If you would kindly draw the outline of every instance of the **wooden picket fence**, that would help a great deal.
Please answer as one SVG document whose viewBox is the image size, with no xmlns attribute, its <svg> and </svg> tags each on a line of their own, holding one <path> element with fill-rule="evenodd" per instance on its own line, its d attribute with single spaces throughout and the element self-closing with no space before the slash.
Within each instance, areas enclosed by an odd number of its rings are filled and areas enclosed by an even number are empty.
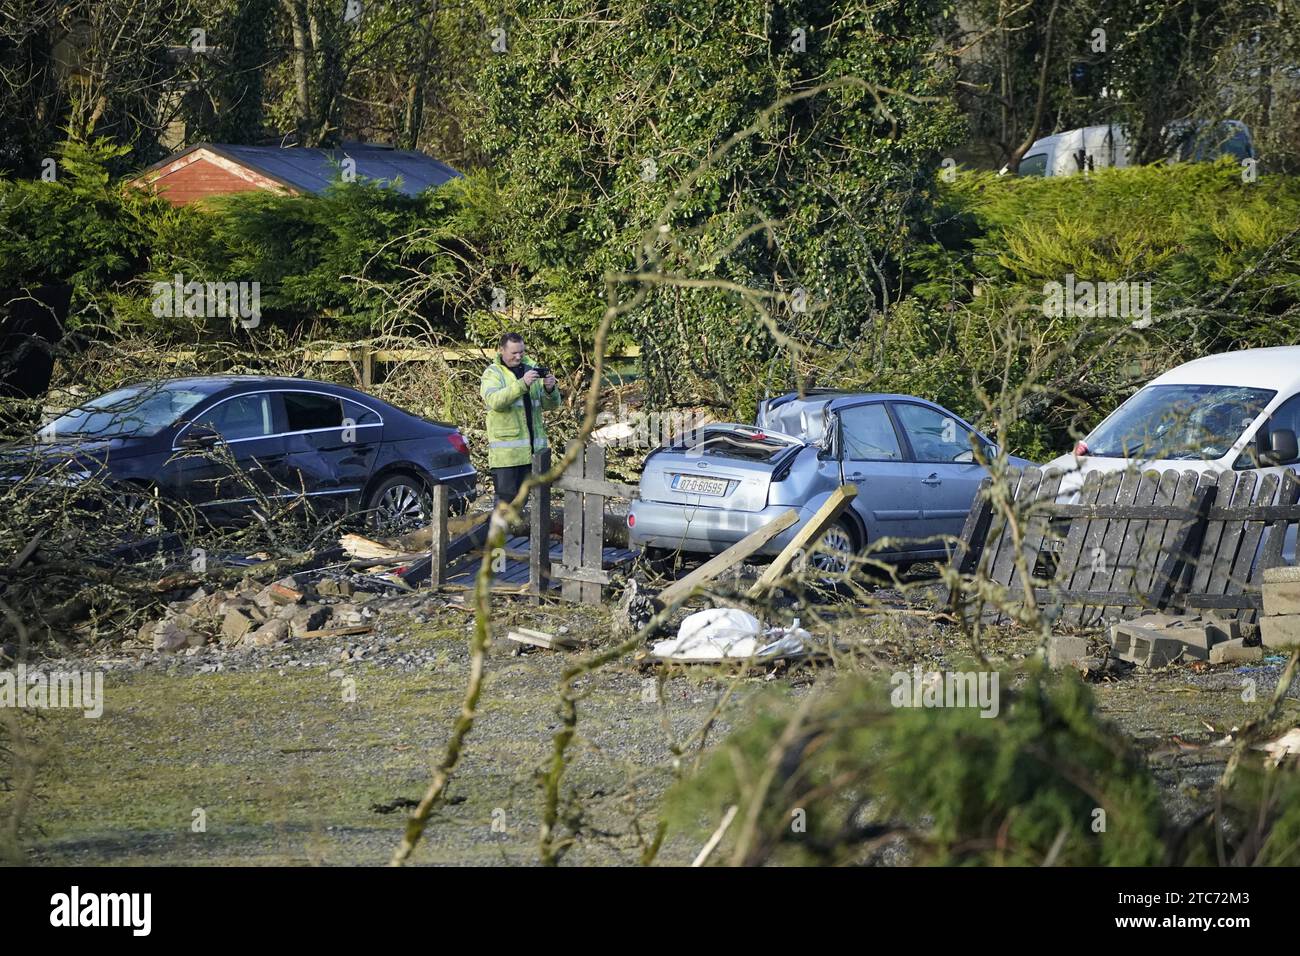
<svg viewBox="0 0 1300 956">
<path fill-rule="evenodd" d="M 636 498 L 637 486 L 605 479 L 605 447 L 592 443 L 579 448 L 574 460 L 551 486 L 535 486 L 529 494 L 529 536 L 512 538 L 506 542 L 504 568 L 494 575 L 494 585 L 514 589 L 536 603 L 553 591 L 557 583 L 562 600 L 599 605 L 611 580 L 606 566 L 630 561 L 634 554 L 630 549 L 605 546 L 605 511 L 609 498 Z M 471 581 L 478 563 L 472 552 L 486 543 L 486 524 L 451 542 L 448 535 L 448 501 L 446 487 L 434 487 L 428 581 L 432 587 Z M 557 547 L 551 543 L 551 493 L 563 494 L 563 521 L 561 542 Z M 549 450 L 534 455 L 533 473 L 544 473 L 552 467 Z"/>
<path fill-rule="evenodd" d="M 1010 474 L 1018 512 L 1024 518 L 1019 550 L 1009 524 L 994 512 L 987 478 L 968 517 L 953 559 L 955 569 L 968 580 L 979 571 L 1003 591 L 1012 603 L 1027 599 L 1020 568 L 1027 568 L 1040 583 L 1031 598 L 1065 625 L 1094 626 L 1149 610 L 1210 611 L 1251 621 L 1261 607 L 1260 584 L 1264 569 L 1282 564 L 1286 532 L 1300 521 L 1300 478 L 1296 474 L 1206 473 L 1168 471 L 1089 473 L 1074 504 L 1056 503 L 1063 475 L 1030 468 Z M 949 594 L 949 604 L 959 613 L 971 613 L 972 590 L 963 587 Z M 985 611 L 995 621 L 1001 615 Z"/>
</svg>

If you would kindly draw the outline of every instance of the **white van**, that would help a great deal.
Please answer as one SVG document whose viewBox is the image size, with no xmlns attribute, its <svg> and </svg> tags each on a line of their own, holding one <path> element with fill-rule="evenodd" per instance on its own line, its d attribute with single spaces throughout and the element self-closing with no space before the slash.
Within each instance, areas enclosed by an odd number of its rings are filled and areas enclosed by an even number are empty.
<svg viewBox="0 0 1300 956">
<path fill-rule="evenodd" d="M 1105 168 L 1125 168 L 1131 165 L 1131 147 L 1123 126 L 1115 123 L 1068 130 L 1036 140 L 1021 161 L 1018 175 L 1054 177 L 1073 175 Z M 1222 156 L 1230 156 L 1238 160 L 1254 158 L 1253 143 L 1249 128 L 1240 121 L 1232 120 L 1210 123 L 1204 121 L 1174 120 L 1161 132 L 1170 145 L 1165 162 L 1192 162 L 1213 161 Z"/>
<path fill-rule="evenodd" d="M 1175 469 L 1202 472 L 1251 470 L 1261 474 L 1294 471 L 1298 460 L 1297 433 L 1300 429 L 1300 345 L 1228 352 L 1191 361 L 1155 378 L 1108 416 L 1067 454 L 1043 467 L 1062 469 L 1074 477 L 1072 491 L 1082 484 L 1082 475 L 1092 471 L 1117 471 L 1132 466 L 1156 470 Z"/>
<path fill-rule="evenodd" d="M 1123 168 L 1129 165 L 1129 144 L 1121 126 L 1113 124 L 1073 129 L 1038 139 L 1021 160 L 1019 170 L 1020 176 L 1066 176 L 1102 168 Z"/>
</svg>

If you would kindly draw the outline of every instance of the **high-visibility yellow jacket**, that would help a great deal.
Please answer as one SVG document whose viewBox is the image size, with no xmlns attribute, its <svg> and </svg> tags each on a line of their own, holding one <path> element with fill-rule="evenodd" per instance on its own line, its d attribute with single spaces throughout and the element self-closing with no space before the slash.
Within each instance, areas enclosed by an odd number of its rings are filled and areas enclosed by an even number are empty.
<svg viewBox="0 0 1300 956">
<path fill-rule="evenodd" d="M 558 385 L 553 391 L 546 391 L 540 378 L 530 389 L 504 365 L 498 355 L 482 374 L 480 392 L 487 409 L 488 460 L 490 469 L 530 464 L 533 453 L 549 447 L 541 411 L 559 407 L 561 403 Z M 533 431 L 535 442 L 531 448 L 523 398 L 527 391 L 530 398 L 533 416 Z M 525 368 L 537 367 L 525 359 Z"/>
</svg>

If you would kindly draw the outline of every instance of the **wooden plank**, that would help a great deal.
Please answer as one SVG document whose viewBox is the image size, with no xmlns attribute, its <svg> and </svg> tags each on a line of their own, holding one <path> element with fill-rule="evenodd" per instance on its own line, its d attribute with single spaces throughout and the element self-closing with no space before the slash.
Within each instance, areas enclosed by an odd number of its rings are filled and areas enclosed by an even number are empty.
<svg viewBox="0 0 1300 956">
<path fill-rule="evenodd" d="M 555 489 L 562 491 L 571 491 L 597 494 L 606 497 L 615 497 L 631 499 L 639 499 L 639 486 L 610 480 L 593 478 L 589 475 L 582 477 L 569 476 L 566 471 L 555 483 Z M 592 445 L 603 450 L 604 446 Z"/>
<path fill-rule="evenodd" d="M 949 563 L 959 577 L 964 578 L 973 573 L 983 553 L 992 518 L 992 503 L 988 495 L 992 479 L 986 477 L 981 484 L 967 517 L 956 548 Z M 944 603 L 952 609 L 955 614 L 960 614 L 961 610 L 955 603 L 962 593 L 960 582 L 957 587 L 949 589 Z"/>
<path fill-rule="evenodd" d="M 1054 509 L 1056 517 L 1067 518 L 1082 517 L 1087 518 L 1157 520 L 1186 520 L 1193 517 L 1184 506 L 1152 504 L 1148 505 L 1135 504 L 1133 505 L 1094 505 L 1090 506 L 1074 505 L 1059 505 Z M 1160 472 L 1146 472 L 1150 474 L 1160 474 Z"/>
<path fill-rule="evenodd" d="M 1017 555 L 1013 546 L 1010 526 L 1003 522 L 1002 532 L 997 536 L 997 549 L 989 554 L 989 575 L 992 581 L 1005 586 L 1011 584 L 1014 573 L 1014 565 Z M 1013 497 L 1018 507 L 1024 503 L 1032 500 L 1040 484 L 1042 475 L 1039 469 L 1031 466 L 1016 476 Z M 1003 516 L 997 515 L 994 524 Z"/>
<path fill-rule="evenodd" d="M 432 489 L 430 539 L 430 576 L 429 583 L 431 587 L 439 587 L 447 580 L 447 570 L 449 535 L 449 490 L 445 484 L 438 484 Z"/>
<path fill-rule="evenodd" d="M 610 584 L 611 580 L 609 573 L 605 571 L 582 567 L 569 569 L 560 563 L 552 563 L 549 577 L 562 582 L 570 580 L 585 583 L 593 584 L 598 586 Z"/>
<path fill-rule="evenodd" d="M 1107 521 L 1106 531 L 1101 544 L 1100 561 L 1095 551 L 1087 555 L 1092 561 L 1092 577 L 1088 586 L 1089 590 L 1115 591 L 1119 559 L 1130 519 L 1116 518 Z M 1128 468 L 1122 474 L 1120 487 L 1115 503 L 1121 507 L 1133 505 L 1142 476 L 1136 468 Z M 1098 623 L 1108 617 L 1118 617 L 1120 607 L 1115 605 L 1098 604 L 1092 616 Z M 1088 623 L 1090 615 L 1085 614 L 1084 620 Z"/>
<path fill-rule="evenodd" d="M 1114 589 L 1144 595 L 1149 588 L 1150 578 L 1158 557 L 1151 553 L 1154 541 L 1159 541 L 1158 521 L 1147 520 L 1145 516 L 1131 519 L 1118 556 L 1119 569 L 1114 584 Z M 1141 475 L 1134 501 L 1136 507 L 1149 506 L 1156 502 L 1160 489 L 1161 476 L 1158 472 L 1148 471 Z"/>
<path fill-rule="evenodd" d="M 1105 519 L 1088 519 L 1069 585 L 1065 590 L 1078 591 L 1094 590 L 1092 579 L 1094 575 L 1094 566 L 1101 552 L 1108 523 Z M 1102 473 L 1094 502 L 1099 505 L 1114 504 L 1121 487 L 1122 474 L 1116 472 Z M 1082 605 L 1071 610 L 1065 617 L 1069 624 L 1081 625 L 1095 618 L 1095 612 Z"/>
<path fill-rule="evenodd" d="M 564 566 L 575 569 L 580 566 L 583 540 L 583 514 L 581 493 L 567 490 L 564 494 L 564 518 L 561 561 Z M 577 444 L 576 456 L 565 470 L 565 476 L 581 478 L 585 473 L 585 459 L 581 443 L 571 441 L 566 450 L 567 456 Z M 564 580 L 561 584 L 561 595 L 565 601 L 579 602 L 582 596 L 581 583 L 573 580 Z"/>
<path fill-rule="evenodd" d="M 597 572 L 603 570 L 604 494 L 585 492 L 583 506 L 583 534 L 582 557 L 578 567 Z M 592 443 L 586 448 L 584 477 L 588 479 L 603 479 L 605 472 L 605 449 L 603 445 Z M 600 583 L 584 582 L 581 584 L 583 603 L 600 604 L 603 592 Z"/>
<path fill-rule="evenodd" d="M 1081 518 L 1071 520 L 1068 529 L 1065 533 L 1065 540 L 1057 561 L 1057 568 L 1052 587 L 1068 590 L 1077 572 L 1083 546 L 1091 519 Z M 1092 472 L 1085 475 L 1083 483 L 1078 493 L 1078 502 L 1083 505 L 1092 505 L 1096 503 L 1102 482 L 1102 475 L 1098 472 Z M 1070 611 L 1062 614 L 1062 622 L 1068 623 L 1073 618 L 1077 618 L 1077 613 Z"/>
<path fill-rule="evenodd" d="M 859 492 L 854 484 L 845 484 L 834 491 L 816 512 L 795 535 L 790 542 L 772 562 L 748 592 L 748 596 L 757 597 L 783 576 L 791 563 L 800 555 L 817 542 L 830 525 L 834 523 Z"/>
<path fill-rule="evenodd" d="M 1261 595 L 1256 591 L 1233 595 L 1175 595 L 1167 606 L 1175 608 L 1219 608 L 1234 609 L 1262 607 Z M 1124 600 L 1131 600 L 1132 595 L 1126 592 L 1068 591 L 1045 589 L 1034 589 L 1035 599 L 1041 603 L 1054 601 L 1071 607 L 1083 604 L 1093 606 L 1104 603 L 1117 603 Z M 1022 598 L 1023 589 L 1012 587 L 1007 589 L 1007 594 L 1018 601 Z"/>
<path fill-rule="evenodd" d="M 1223 539 L 1223 529 L 1227 524 L 1223 507 L 1210 510 L 1209 518 L 1205 521 L 1205 533 L 1201 537 L 1201 546 L 1200 553 L 1196 555 L 1196 570 L 1192 577 L 1191 594 L 1204 594 L 1209 585 L 1210 575 L 1214 570 L 1214 558 L 1218 554 L 1219 544 Z M 1201 489 L 1213 481 L 1219 490 L 1214 497 L 1219 506 L 1228 505 L 1232 500 L 1232 493 L 1236 487 L 1236 476 L 1232 471 L 1201 476 Z"/>
<path fill-rule="evenodd" d="M 1232 566 L 1224 594 L 1238 594 L 1244 591 L 1251 575 L 1252 568 L 1256 562 L 1265 525 L 1264 520 L 1246 520 L 1237 556 Z M 1272 504 L 1276 496 L 1280 482 L 1278 474 L 1265 474 L 1259 484 L 1254 500 L 1261 504 Z"/>
<path fill-rule="evenodd" d="M 986 565 L 991 580 L 1005 587 L 1022 584 L 1016 576 L 1016 562 L 1019 555 L 1016 550 L 1010 525 L 1005 522 L 999 539 L 996 554 L 990 555 L 990 562 Z M 1031 466 L 1021 472 L 1013 490 L 1017 520 L 1026 515 L 1028 509 L 1034 508 L 1043 473 L 1036 467 Z M 1025 516 L 1025 525 L 1021 527 L 1022 548 L 1028 520 Z M 1005 620 L 1000 613 L 993 616 L 995 621 Z"/>
<path fill-rule="evenodd" d="M 1251 583 L 1257 585 L 1264 569 L 1282 565 L 1282 550 L 1288 528 L 1295 524 L 1294 519 L 1280 518 L 1270 522 L 1265 533 L 1264 545 L 1259 563 Z M 1284 473 L 1277 503 L 1280 508 L 1291 508 L 1300 500 L 1300 476 L 1289 470 Z"/>
<path fill-rule="evenodd" d="M 511 641 L 550 650 L 563 650 L 572 649 L 578 647 L 578 642 L 566 635 L 554 635 L 543 632 L 521 627 L 507 632 L 506 638 Z"/>
<path fill-rule="evenodd" d="M 682 578 L 667 587 L 655 599 L 664 607 L 685 599 L 724 572 L 754 554 L 775 537 L 798 521 L 798 510 L 790 509 L 768 522 Z"/>
<path fill-rule="evenodd" d="M 1208 595 L 1222 595 L 1228 593 L 1229 581 L 1245 526 L 1245 521 L 1230 519 L 1225 521 L 1223 531 L 1204 592 Z M 1231 498 L 1232 505 L 1243 509 L 1252 504 L 1257 480 L 1255 473 L 1244 472 L 1238 476 Z"/>
<path fill-rule="evenodd" d="M 529 584 L 532 604 L 540 604 L 542 596 L 549 590 L 550 512 L 550 488 L 544 484 L 539 484 L 530 489 L 531 504 L 529 546 Z M 532 471 L 535 476 L 543 474 L 550 469 L 550 449 L 544 449 L 535 453 L 532 460 Z"/>
<path fill-rule="evenodd" d="M 1204 487 L 1193 490 L 1193 506 L 1200 517 L 1184 523 L 1176 529 L 1175 537 L 1164 549 L 1166 556 L 1160 569 L 1153 578 L 1148 604 L 1158 610 L 1165 610 L 1176 598 L 1177 592 L 1186 578 L 1185 569 L 1192 562 L 1205 531 L 1207 516 L 1218 489 L 1212 485 Z M 1180 477 L 1179 493 L 1192 489 L 1197 476 L 1189 471 Z"/>
<path fill-rule="evenodd" d="M 1024 536 L 1024 552 L 1029 569 L 1032 574 L 1048 534 L 1050 521 L 1056 510 L 1055 502 L 1063 476 L 1060 471 L 1054 469 L 1043 474 L 1041 482 L 1035 494 L 1035 503 L 1031 506 Z"/>
<path fill-rule="evenodd" d="M 300 638 L 325 638 L 339 636 L 347 636 L 365 634 L 373 630 L 373 625 L 354 625 L 305 631 L 300 634 Z"/>
</svg>

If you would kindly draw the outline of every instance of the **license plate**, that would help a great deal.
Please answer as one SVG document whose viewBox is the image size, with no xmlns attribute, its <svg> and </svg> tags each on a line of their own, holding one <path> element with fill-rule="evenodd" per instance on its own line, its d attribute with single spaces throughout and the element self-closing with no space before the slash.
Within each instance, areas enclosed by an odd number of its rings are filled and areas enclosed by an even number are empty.
<svg viewBox="0 0 1300 956">
<path fill-rule="evenodd" d="M 674 476 L 672 485 L 673 489 L 685 493 L 721 496 L 726 493 L 727 481 L 723 479 L 678 474 Z"/>
</svg>

